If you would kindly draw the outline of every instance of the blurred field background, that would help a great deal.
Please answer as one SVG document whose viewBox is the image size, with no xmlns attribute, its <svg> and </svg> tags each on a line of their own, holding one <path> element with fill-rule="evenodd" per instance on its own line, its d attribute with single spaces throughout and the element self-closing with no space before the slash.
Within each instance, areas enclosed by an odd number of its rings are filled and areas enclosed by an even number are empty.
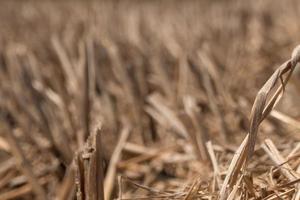
<svg viewBox="0 0 300 200">
<path fill-rule="evenodd" d="M 257 92 L 276 69 L 289 58 L 293 49 L 300 42 L 300 2 L 296 0 L 236 1 L 190 1 L 124 1 L 0 1 L 0 199 L 102 199 L 103 194 L 108 199 L 219 199 L 219 191 L 233 156 L 249 129 L 249 116 Z M 249 164 L 249 180 L 245 178 L 240 192 L 225 199 L 297 199 L 298 178 L 292 183 L 277 170 L 281 164 L 275 164 L 261 146 L 267 138 L 274 143 L 283 158 L 293 158 L 285 160 L 296 174 L 299 163 L 300 97 L 300 71 L 296 69 L 287 87 L 283 98 L 270 115 L 260 126 L 255 153 Z"/>
</svg>

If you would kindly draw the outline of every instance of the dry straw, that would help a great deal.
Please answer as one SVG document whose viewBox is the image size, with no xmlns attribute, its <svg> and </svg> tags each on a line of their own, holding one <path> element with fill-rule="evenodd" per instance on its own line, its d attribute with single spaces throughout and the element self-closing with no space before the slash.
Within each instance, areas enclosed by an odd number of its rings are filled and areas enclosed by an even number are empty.
<svg viewBox="0 0 300 200">
<path fill-rule="evenodd" d="M 215 149 L 210 141 L 206 143 L 206 148 L 213 167 L 214 174 L 211 189 L 207 191 L 200 189 L 201 182 L 201 178 L 196 179 L 187 189 L 181 192 L 176 192 L 166 193 L 145 187 L 140 185 L 135 185 L 139 188 L 146 189 L 151 194 L 146 197 L 137 197 L 133 199 L 194 199 L 203 198 L 224 200 L 243 199 L 262 199 L 266 200 L 281 199 L 286 199 L 284 198 L 299 200 L 300 196 L 300 190 L 298 183 L 300 180 L 298 172 L 294 168 L 288 164 L 289 160 L 285 160 L 271 140 L 268 138 L 262 146 L 262 148 L 273 163 L 283 176 L 276 181 L 280 182 L 284 181 L 282 177 L 286 178 L 287 182 L 275 186 L 274 173 L 272 167 L 270 173 L 266 176 L 271 178 L 273 185 L 273 189 L 265 194 L 259 193 L 265 190 L 263 184 L 257 185 L 254 182 L 251 173 L 252 168 L 248 166 L 254 161 L 252 159 L 255 152 L 255 145 L 260 124 L 270 113 L 280 99 L 293 72 L 300 60 L 300 46 L 297 46 L 294 50 L 290 59 L 283 64 L 275 71 L 258 92 L 251 111 L 249 132 L 244 139 L 240 146 L 236 151 L 226 172 L 225 177 L 222 182 L 219 164 L 215 155 Z M 296 121 L 287 117 L 282 117 L 282 113 L 280 116 L 276 110 L 273 115 L 279 119 L 283 118 L 283 122 L 288 123 L 292 121 L 294 125 Z M 294 158 L 294 154 L 300 149 L 298 144 L 292 151 L 289 156 L 290 159 Z M 122 191 L 118 199 L 127 199 L 122 197 Z M 174 121 L 180 122 L 178 119 Z M 298 167 L 299 162 L 296 166 Z"/>
<path fill-rule="evenodd" d="M 295 43 L 300 33 L 294 25 L 298 15 L 295 8 L 298 3 L 283 3 L 282 8 L 271 0 L 258 3 L 229 1 L 208 2 L 193 1 L 181 2 L 109 1 L 84 3 L 66 2 L 63 7 L 56 4 L 11 3 L 1 6 L 0 24 L 7 28 L 1 29 L 0 68 L 0 199 L 40 199 L 77 200 L 129 199 L 192 199 L 227 200 L 242 199 L 248 200 L 299 199 L 300 145 L 295 138 L 297 134 L 290 134 L 291 138 L 281 134 L 299 130 L 299 121 L 295 116 L 273 109 L 280 99 L 291 76 L 299 60 L 299 46 L 295 49 L 290 59 L 278 68 L 257 94 L 251 113 L 249 131 L 247 124 L 252 101 L 261 78 L 270 73 L 268 66 L 276 62 L 279 57 L 286 55 L 287 45 Z M 286 91 L 291 99 L 297 101 L 297 95 L 291 94 L 289 86 Z M 283 103 L 282 108 L 297 107 L 290 103 Z M 264 138 L 262 146 L 255 145 L 260 142 L 257 133 Z M 277 20 L 278 12 L 285 16 Z M 236 141 L 242 141 L 241 145 L 236 147 Z M 272 117 L 261 124 L 268 115 Z M 243 141 L 243 131 L 248 133 Z M 285 12 L 288 6 L 292 12 Z M 36 31 L 32 38 L 32 28 Z M 97 129 L 101 121 L 101 131 Z M 272 132 L 272 140 L 267 136 Z"/>
<path fill-rule="evenodd" d="M 247 168 L 247 164 L 252 160 L 250 160 L 253 155 L 259 127 L 261 123 L 268 115 L 276 105 L 280 99 L 291 76 L 295 68 L 300 60 L 300 46 L 297 46 L 293 51 L 290 59 L 284 63 L 276 70 L 259 91 L 254 102 L 251 113 L 250 118 L 250 127 L 249 132 L 239 148 L 236 152 L 232 160 L 227 173 L 220 192 L 220 199 L 222 200 L 229 199 L 229 197 L 233 195 L 232 192 L 237 192 L 236 186 L 233 185 L 239 185 L 240 181 L 237 177 Z M 283 172 L 292 182 L 297 176 L 290 175 L 290 170 L 284 168 Z M 269 156 L 274 159 L 276 158 L 276 154 L 280 154 L 276 151 L 268 151 Z M 284 162 L 283 158 L 279 157 L 278 162 L 274 163 L 277 165 Z M 271 149 L 276 149 L 273 144 Z M 267 149 L 267 145 L 266 147 L 263 149 Z M 230 194 L 228 198 L 228 196 L 229 192 Z"/>
</svg>

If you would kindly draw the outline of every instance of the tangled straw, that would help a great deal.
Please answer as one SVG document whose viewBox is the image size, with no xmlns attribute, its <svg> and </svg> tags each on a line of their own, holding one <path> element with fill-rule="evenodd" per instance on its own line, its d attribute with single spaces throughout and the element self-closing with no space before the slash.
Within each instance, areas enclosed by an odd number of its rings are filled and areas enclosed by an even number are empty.
<svg viewBox="0 0 300 200">
<path fill-rule="evenodd" d="M 247 164 L 253 155 L 257 136 L 258 129 L 260 124 L 272 110 L 276 105 L 282 96 L 283 92 L 285 91 L 285 87 L 291 76 L 295 68 L 300 60 L 300 45 L 298 45 L 293 51 L 291 59 L 282 64 L 272 75 L 263 86 L 259 91 L 254 102 L 251 112 L 250 119 L 250 125 L 249 132 L 236 152 L 231 162 L 226 175 L 219 194 L 219 200 L 225 200 L 230 189 L 231 191 L 229 196 L 234 196 L 236 190 L 232 189 L 234 186 L 238 186 L 238 178 L 241 171 L 247 167 Z"/>
<path fill-rule="evenodd" d="M 293 51 L 291 59 L 282 64 L 272 75 L 263 86 L 259 91 L 257 95 L 251 111 L 250 119 L 249 138 L 247 146 L 248 146 L 247 155 L 247 161 L 251 158 L 253 154 L 256 141 L 257 133 L 260 124 L 272 110 L 276 105 L 281 98 L 284 91 L 285 87 L 291 76 L 295 68 L 300 60 L 300 45 L 298 45 Z M 277 84 L 279 80 L 281 84 Z"/>
</svg>

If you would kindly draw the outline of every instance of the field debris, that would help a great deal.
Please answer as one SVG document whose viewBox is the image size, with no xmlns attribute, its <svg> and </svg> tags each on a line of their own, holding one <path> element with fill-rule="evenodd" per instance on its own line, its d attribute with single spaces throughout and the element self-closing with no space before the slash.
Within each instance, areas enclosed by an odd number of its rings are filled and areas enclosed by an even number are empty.
<svg viewBox="0 0 300 200">
<path fill-rule="evenodd" d="M 297 0 L 278 1 L 238 2 L 234 0 L 213 2 L 189 0 L 185 2 L 112 1 L 88 2 L 1 2 L 0 12 L 0 56 L 0 199 L 110 200 L 161 199 L 196 200 L 266 200 L 285 199 L 300 200 L 300 66 L 300 53 L 298 24 L 300 4 Z"/>
</svg>

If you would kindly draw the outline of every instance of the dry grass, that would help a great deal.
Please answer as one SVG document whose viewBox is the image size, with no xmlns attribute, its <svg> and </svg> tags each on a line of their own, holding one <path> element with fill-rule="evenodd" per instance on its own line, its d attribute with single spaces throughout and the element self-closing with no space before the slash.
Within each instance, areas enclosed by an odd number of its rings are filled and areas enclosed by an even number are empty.
<svg viewBox="0 0 300 200">
<path fill-rule="evenodd" d="M 105 199 L 175 199 L 190 200 L 194 199 L 225 200 L 244 199 L 249 200 L 300 199 L 300 182 L 299 133 L 300 107 L 299 46 L 295 48 L 289 60 L 290 51 L 299 43 L 300 33 L 298 25 L 300 4 L 296 1 L 271 1 L 243 2 L 231 0 L 224 2 L 187 1 L 163 2 L 130 1 L 116 2 L 67 2 L 61 3 L 1 2 L 0 13 L 0 54 L 0 199 L 76 199 L 80 200 Z M 286 97 L 279 102 L 284 92 Z"/>
</svg>

